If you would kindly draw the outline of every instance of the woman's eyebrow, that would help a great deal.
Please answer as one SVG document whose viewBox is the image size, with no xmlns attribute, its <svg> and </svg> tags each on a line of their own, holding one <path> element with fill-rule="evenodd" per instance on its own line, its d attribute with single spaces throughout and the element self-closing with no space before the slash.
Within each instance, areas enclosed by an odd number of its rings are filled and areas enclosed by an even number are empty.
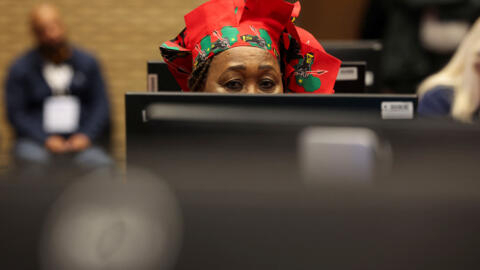
<svg viewBox="0 0 480 270">
<path fill-rule="evenodd" d="M 261 65 L 258 67 L 258 70 L 275 69 L 274 68 L 272 65 Z"/>
<path fill-rule="evenodd" d="M 231 66 L 226 69 L 228 71 L 232 70 L 235 71 L 241 70 L 245 70 L 247 69 L 246 66 L 241 64 L 242 65 L 237 65 Z"/>
</svg>

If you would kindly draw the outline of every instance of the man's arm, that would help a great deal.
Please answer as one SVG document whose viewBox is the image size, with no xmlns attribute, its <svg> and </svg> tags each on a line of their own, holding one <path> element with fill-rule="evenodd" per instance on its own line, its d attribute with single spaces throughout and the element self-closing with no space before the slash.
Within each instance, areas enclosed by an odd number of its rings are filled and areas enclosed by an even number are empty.
<svg viewBox="0 0 480 270">
<path fill-rule="evenodd" d="M 22 77 L 22 73 L 17 65 L 11 68 L 6 80 L 5 88 L 6 92 L 7 114 L 10 122 L 17 132 L 26 136 L 44 145 L 47 135 L 43 129 L 41 121 L 36 120 L 29 113 L 27 108 L 28 104 L 27 91 L 25 81 Z"/>
</svg>

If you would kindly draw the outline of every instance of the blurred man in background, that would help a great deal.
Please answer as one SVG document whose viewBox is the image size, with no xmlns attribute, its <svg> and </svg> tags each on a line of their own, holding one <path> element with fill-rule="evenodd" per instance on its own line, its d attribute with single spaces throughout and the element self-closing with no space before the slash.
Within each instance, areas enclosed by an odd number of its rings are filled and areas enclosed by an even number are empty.
<svg viewBox="0 0 480 270">
<path fill-rule="evenodd" d="M 42 167 L 49 165 L 56 167 L 54 160 L 66 160 L 77 167 L 92 168 L 110 165 L 112 160 L 100 147 L 94 146 L 94 142 L 104 134 L 105 130 L 109 125 L 109 106 L 103 78 L 98 64 L 94 57 L 72 46 L 67 40 L 65 27 L 57 7 L 47 4 L 41 4 L 33 9 L 30 16 L 30 21 L 32 32 L 36 41 L 36 47 L 24 54 L 13 63 L 6 80 L 6 98 L 8 118 L 15 131 L 17 138 L 14 152 L 18 161 Z"/>
</svg>

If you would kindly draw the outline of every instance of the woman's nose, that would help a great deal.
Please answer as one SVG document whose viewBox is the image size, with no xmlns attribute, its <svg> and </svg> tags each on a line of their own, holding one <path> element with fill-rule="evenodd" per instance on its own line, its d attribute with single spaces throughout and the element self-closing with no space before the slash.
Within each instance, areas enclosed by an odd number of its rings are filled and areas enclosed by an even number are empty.
<svg viewBox="0 0 480 270">
<path fill-rule="evenodd" d="M 256 82 L 249 82 L 248 84 L 247 82 L 246 89 L 246 93 L 249 94 L 256 94 L 261 93 L 260 88 L 259 90 L 258 86 Z"/>
</svg>

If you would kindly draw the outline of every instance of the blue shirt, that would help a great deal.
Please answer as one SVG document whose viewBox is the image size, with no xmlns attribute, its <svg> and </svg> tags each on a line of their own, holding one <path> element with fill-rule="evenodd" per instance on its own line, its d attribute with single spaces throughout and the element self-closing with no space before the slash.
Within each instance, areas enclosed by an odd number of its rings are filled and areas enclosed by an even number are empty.
<svg viewBox="0 0 480 270">
<path fill-rule="evenodd" d="M 29 51 L 15 61 L 11 67 L 5 83 L 6 94 L 7 112 L 8 118 L 16 132 L 17 137 L 24 137 L 32 139 L 42 144 L 50 134 L 46 133 L 43 128 L 43 106 L 44 102 L 48 97 L 52 96 L 52 92 L 42 74 L 42 69 L 45 61 L 37 49 Z M 65 62 L 73 67 L 74 71 L 74 75 L 70 86 L 70 90 L 69 94 L 76 96 L 80 101 L 81 111 L 79 129 L 74 133 L 85 133 L 92 141 L 100 135 L 108 125 L 109 119 L 109 105 L 106 93 L 104 81 L 102 77 L 99 65 L 93 56 L 74 47 L 71 57 Z"/>
<path fill-rule="evenodd" d="M 450 116 L 453 100 L 454 95 L 454 91 L 451 87 L 445 86 L 438 86 L 425 93 L 419 101 L 418 105 L 417 112 L 419 116 L 437 116 L 444 117 Z"/>
</svg>

